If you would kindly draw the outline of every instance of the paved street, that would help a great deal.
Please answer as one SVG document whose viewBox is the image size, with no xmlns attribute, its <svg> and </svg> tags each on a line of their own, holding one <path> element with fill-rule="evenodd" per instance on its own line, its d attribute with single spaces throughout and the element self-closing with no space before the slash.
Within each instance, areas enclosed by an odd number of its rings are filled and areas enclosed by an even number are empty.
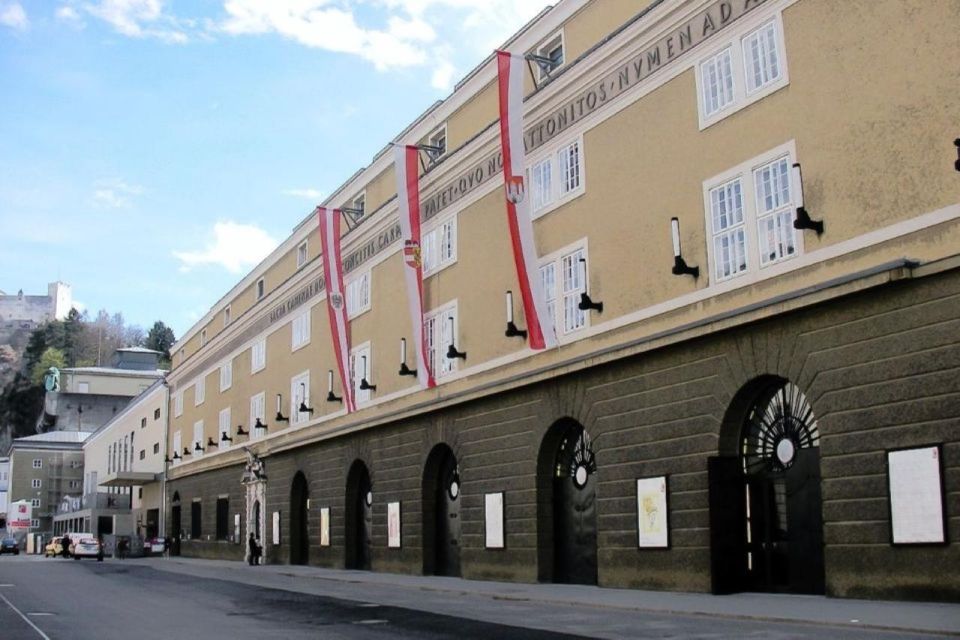
<svg viewBox="0 0 960 640">
<path fill-rule="evenodd" d="M 483 639 L 648 638 L 943 638 L 959 608 L 948 605 L 905 605 L 905 628 L 911 614 L 939 619 L 940 635 L 884 629 L 881 619 L 871 629 L 856 623 L 844 625 L 763 620 L 738 608 L 738 600 L 712 599 L 730 605 L 729 613 L 701 614 L 641 611 L 623 606 L 619 590 L 543 585 L 502 586 L 452 579 L 326 571 L 307 567 L 247 567 L 241 564 L 161 559 L 95 562 L 22 556 L 0 558 L 0 635 L 4 640 L 169 638 L 236 639 L 271 637 L 340 639 L 431 638 Z M 681 594 L 674 594 L 677 609 L 685 608 Z M 800 611 L 810 601 L 795 600 Z"/>
</svg>

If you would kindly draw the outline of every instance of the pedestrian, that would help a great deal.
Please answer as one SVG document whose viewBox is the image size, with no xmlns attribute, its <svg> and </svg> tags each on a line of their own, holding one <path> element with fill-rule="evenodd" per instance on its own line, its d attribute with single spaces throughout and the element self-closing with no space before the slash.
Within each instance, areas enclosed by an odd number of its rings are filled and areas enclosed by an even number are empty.
<svg viewBox="0 0 960 640">
<path fill-rule="evenodd" d="M 61 544 L 62 548 L 61 549 L 61 556 L 65 558 L 69 557 L 69 546 L 71 542 L 69 535 L 65 534 L 62 539 Z"/>
<path fill-rule="evenodd" d="M 128 541 L 126 537 L 119 537 L 117 543 L 118 558 L 122 560 L 126 558 Z"/>
<path fill-rule="evenodd" d="M 259 547 L 256 540 L 254 533 L 251 532 L 249 536 L 248 545 L 248 562 L 251 567 L 257 564 L 257 560 L 259 553 Z"/>
</svg>

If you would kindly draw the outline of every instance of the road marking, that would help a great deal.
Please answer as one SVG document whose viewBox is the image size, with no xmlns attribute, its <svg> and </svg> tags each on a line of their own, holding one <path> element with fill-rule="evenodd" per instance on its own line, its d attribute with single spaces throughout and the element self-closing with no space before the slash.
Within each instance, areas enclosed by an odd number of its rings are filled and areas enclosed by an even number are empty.
<svg viewBox="0 0 960 640">
<path fill-rule="evenodd" d="M 13 587 L 16 585 L 12 584 L 0 584 L 0 588 L 5 587 Z"/>
<path fill-rule="evenodd" d="M 25 615 L 32 616 L 52 616 L 55 614 L 48 612 L 27 612 L 27 614 Z"/>
<path fill-rule="evenodd" d="M 379 607 L 382 606 L 376 603 L 363 603 L 358 605 L 359 607 L 372 608 Z"/>
<path fill-rule="evenodd" d="M 370 619 L 368 620 L 354 621 L 353 624 L 368 625 L 381 624 L 385 624 L 389 621 L 381 619 Z"/>
<path fill-rule="evenodd" d="M 0 598 L 9 606 L 31 627 L 45 640 L 50 640 L 49 636 L 48 636 L 41 630 L 26 616 L 18 609 L 4 596 L 0 593 Z"/>
</svg>

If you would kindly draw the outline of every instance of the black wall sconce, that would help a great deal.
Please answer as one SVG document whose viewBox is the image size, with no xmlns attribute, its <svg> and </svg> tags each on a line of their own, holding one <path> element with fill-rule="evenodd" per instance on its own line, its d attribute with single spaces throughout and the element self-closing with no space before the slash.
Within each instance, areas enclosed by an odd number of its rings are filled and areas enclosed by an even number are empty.
<svg viewBox="0 0 960 640">
<path fill-rule="evenodd" d="M 281 411 L 282 403 L 282 394 L 276 394 L 277 402 L 277 410 L 275 418 L 275 421 L 280 422 L 289 422 L 289 417 L 283 415 Z"/>
<path fill-rule="evenodd" d="M 372 391 L 376 391 L 377 386 L 369 383 L 367 379 L 367 355 L 360 356 L 363 364 L 362 369 L 363 375 L 362 373 L 359 389 L 364 391 L 368 390 Z"/>
<path fill-rule="evenodd" d="M 182 458 L 179 452 L 175 452 L 173 456 L 173 461 L 181 460 Z"/>
<path fill-rule="evenodd" d="M 960 172 L 960 138 L 956 138 L 954 141 L 954 145 L 957 147 L 957 151 L 958 159 L 954 162 L 954 166 L 956 171 Z"/>
<path fill-rule="evenodd" d="M 519 337 L 526 339 L 528 334 L 526 330 L 522 330 L 518 329 L 514 322 L 513 295 L 511 289 L 506 292 L 506 320 L 507 322 L 505 334 L 506 337 Z"/>
<path fill-rule="evenodd" d="M 258 429 L 267 430 L 268 426 L 264 423 L 262 421 L 260 417 L 257 417 L 255 423 L 254 428 Z"/>
<path fill-rule="evenodd" d="M 221 442 L 228 442 L 232 444 L 233 440 L 228 434 L 226 431 L 221 434 L 221 439 L 220 437 Z M 239 432 L 238 435 L 240 435 Z"/>
<path fill-rule="evenodd" d="M 201 445 L 199 441 L 194 443 L 194 451 L 203 452 L 205 451 L 205 448 Z"/>
<path fill-rule="evenodd" d="M 792 171 L 793 183 L 796 189 L 797 199 L 796 217 L 793 223 L 794 228 L 798 230 L 809 229 L 815 231 L 818 236 L 822 234 L 824 229 L 824 223 L 820 220 L 812 220 L 809 215 L 804 206 L 804 199 L 801 166 L 799 162 L 792 165 Z"/>
<path fill-rule="evenodd" d="M 699 277 L 699 266 L 688 266 L 681 254 L 681 249 L 679 225 L 679 221 L 676 216 L 671 219 L 671 230 L 674 258 L 674 264 L 671 271 L 674 275 L 692 275 L 695 279 Z"/>
<path fill-rule="evenodd" d="M 466 352 L 463 352 L 456 349 L 454 337 L 455 335 L 455 320 L 452 316 L 448 318 L 450 326 L 450 343 L 446 355 L 448 359 L 460 358 L 461 359 L 466 360 L 467 356 Z"/>
<path fill-rule="evenodd" d="M 328 393 L 326 399 L 327 402 L 342 402 L 342 396 L 336 396 L 333 391 L 333 371 L 328 369 Z"/>
<path fill-rule="evenodd" d="M 174 461 L 167 456 L 165 456 L 164 461 L 165 464 L 170 464 Z M 179 457 L 175 452 L 174 459 L 179 459 Z"/>
<path fill-rule="evenodd" d="M 212 447 L 217 447 L 218 449 L 219 444 L 215 441 L 214 441 L 212 437 L 208 437 L 207 448 Z"/>
<path fill-rule="evenodd" d="M 245 430 L 244 429 L 242 425 L 237 425 L 236 435 L 239 437 L 240 436 L 248 436 L 249 432 Z"/>
<path fill-rule="evenodd" d="M 581 257 L 579 260 L 581 271 L 581 275 L 584 285 L 584 292 L 581 293 L 578 309 L 582 311 L 594 310 L 601 314 L 603 310 L 603 302 L 594 302 L 588 294 L 587 289 L 586 259 Z"/>
<path fill-rule="evenodd" d="M 417 376 L 417 369 L 410 369 L 406 363 L 406 339 L 401 337 L 400 358 L 400 363 L 399 376 Z"/>
<path fill-rule="evenodd" d="M 298 412 L 313 414 L 314 410 L 312 407 L 308 407 L 305 402 L 306 394 L 305 383 L 300 383 L 301 389 L 301 402 L 298 408 Z"/>
<path fill-rule="evenodd" d="M 187 447 L 184 447 L 182 455 L 184 458 L 188 456 L 192 455 L 190 451 Z"/>
</svg>

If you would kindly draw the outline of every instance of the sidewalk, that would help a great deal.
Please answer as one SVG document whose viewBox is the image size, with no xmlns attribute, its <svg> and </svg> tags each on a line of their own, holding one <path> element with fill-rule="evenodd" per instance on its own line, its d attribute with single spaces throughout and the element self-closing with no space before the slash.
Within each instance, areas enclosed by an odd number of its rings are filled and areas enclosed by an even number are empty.
<svg viewBox="0 0 960 640">
<path fill-rule="evenodd" d="M 816 596 L 744 593 L 725 596 L 691 593 L 631 590 L 572 585 L 511 583 L 320 568 L 307 566 L 273 565 L 250 567 L 240 562 L 209 560 L 177 557 L 126 560 L 161 570 L 198 577 L 233 581 L 257 586 L 469 617 L 486 620 L 482 609 L 467 611 L 457 600 L 465 597 L 489 601 L 550 605 L 689 616 L 705 616 L 744 620 L 789 622 L 861 629 L 882 629 L 960 635 L 960 604 L 902 602 L 838 599 Z"/>
</svg>

